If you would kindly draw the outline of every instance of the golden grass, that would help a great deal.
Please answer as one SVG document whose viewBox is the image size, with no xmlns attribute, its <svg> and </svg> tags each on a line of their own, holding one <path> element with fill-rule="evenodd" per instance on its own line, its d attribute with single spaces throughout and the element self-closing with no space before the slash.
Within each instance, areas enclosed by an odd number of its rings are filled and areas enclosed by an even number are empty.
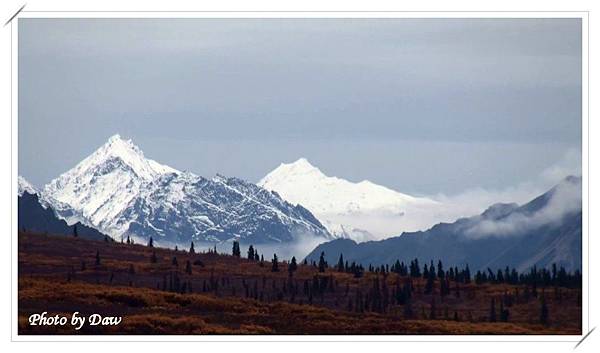
<svg viewBox="0 0 600 353">
<path fill-rule="evenodd" d="M 385 314 L 347 311 L 347 304 L 358 289 L 367 293 L 376 274 L 367 274 L 364 278 L 356 279 L 352 275 L 329 270 L 324 274 L 337 282 L 337 288 L 324 294 L 323 299 L 313 297 L 313 305 L 308 305 L 308 298 L 299 293 L 293 303 L 289 293 L 278 300 L 276 293 L 281 294 L 282 286 L 290 280 L 286 271 L 272 273 L 268 263 L 262 268 L 257 263 L 229 256 L 210 254 L 192 254 L 164 249 L 153 249 L 142 246 L 25 234 L 19 234 L 19 332 L 23 334 L 238 334 L 581 334 L 581 307 L 576 303 L 580 289 L 570 290 L 564 289 L 561 301 L 554 300 L 550 288 L 547 293 L 550 321 L 550 326 L 539 325 L 539 301 L 517 302 L 511 307 L 509 323 L 487 322 L 490 298 L 500 298 L 504 293 L 515 291 L 515 285 L 462 285 L 460 299 L 452 293 L 441 301 L 439 295 L 424 295 L 417 290 L 413 297 L 413 319 L 405 320 L 402 306 L 393 304 Z M 85 327 L 79 332 L 70 327 L 36 327 L 28 325 L 27 316 L 44 311 L 54 314 L 62 313 L 68 316 L 75 310 L 87 315 L 94 313 L 112 316 L 123 316 L 123 322 L 116 327 Z M 166 278 L 177 271 L 184 282 L 193 283 L 193 290 L 184 294 L 161 290 Z M 300 266 L 292 280 L 302 290 L 303 281 L 311 281 L 317 272 L 312 266 Z M 246 298 L 243 283 L 265 295 L 263 300 Z M 201 259 L 205 266 L 193 266 L 192 275 L 184 274 L 185 261 Z M 223 284 L 218 291 L 202 291 L 202 285 L 212 280 Z M 428 320 L 431 298 L 436 299 L 437 319 Z M 385 279 L 389 288 L 394 288 L 398 276 L 391 274 Z M 423 288 L 424 282 L 419 278 L 413 282 L 417 288 Z M 97 250 L 101 255 L 101 265 L 94 265 Z M 151 252 L 156 252 L 158 263 L 150 263 Z M 178 257 L 178 269 L 170 263 L 173 256 Z M 455 311 L 461 321 L 451 321 Z M 350 289 L 348 298 L 344 292 L 347 283 Z M 449 311 L 449 318 L 444 319 L 445 310 Z M 135 274 L 128 273 L 132 264 Z M 80 267 L 85 262 L 85 270 Z"/>
</svg>

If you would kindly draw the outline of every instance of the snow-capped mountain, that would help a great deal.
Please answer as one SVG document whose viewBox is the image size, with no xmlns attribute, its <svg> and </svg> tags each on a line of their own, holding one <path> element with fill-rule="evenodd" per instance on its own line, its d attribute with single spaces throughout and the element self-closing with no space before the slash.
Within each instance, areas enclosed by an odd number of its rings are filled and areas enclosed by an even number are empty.
<svg viewBox="0 0 600 353">
<path fill-rule="evenodd" d="M 21 197 L 26 193 L 37 196 L 38 198 L 37 202 L 45 209 L 50 209 L 56 216 L 65 220 L 68 225 L 72 225 L 84 219 L 79 211 L 75 210 L 69 205 L 52 198 L 51 196 L 45 195 L 22 176 L 18 176 L 18 196 Z"/>
<path fill-rule="evenodd" d="M 421 223 L 419 215 L 439 207 L 439 203 L 430 199 L 410 196 L 373 183 L 367 180 L 355 183 L 336 177 L 330 177 L 324 174 L 304 158 L 300 158 L 296 162 L 288 164 L 282 164 L 259 181 L 257 185 L 276 192 L 289 202 L 302 205 L 310 210 L 334 234 L 339 237 L 348 237 L 360 241 L 388 236 L 404 231 L 414 231 L 432 225 Z"/>
<path fill-rule="evenodd" d="M 308 211 L 301 206 L 295 206 L 281 199 L 278 195 L 240 179 L 218 176 L 212 179 L 207 179 L 188 172 L 181 172 L 146 158 L 141 150 L 130 141 L 115 135 L 96 151 L 73 168 L 45 186 L 42 197 L 55 209 L 57 214 L 73 223 L 77 221 L 93 226 L 119 240 L 126 235 L 142 241 L 152 236 L 156 242 L 168 245 L 188 245 L 190 241 L 221 242 L 236 238 L 245 243 L 275 243 L 286 242 L 307 234 L 325 239 L 332 238 L 325 227 Z"/>
<path fill-rule="evenodd" d="M 26 192 L 32 195 L 38 194 L 38 192 L 36 188 L 22 176 L 18 176 L 18 196 L 22 196 L 24 192 Z"/>
<path fill-rule="evenodd" d="M 125 209 L 131 200 L 139 194 L 142 185 L 149 183 L 166 173 L 179 173 L 174 169 L 145 158 L 143 152 L 129 140 L 124 140 L 118 135 L 114 135 L 101 147 L 70 170 L 50 182 L 43 188 L 43 198 L 55 208 L 56 212 L 70 223 L 78 221 L 92 225 L 112 235 L 122 232 L 126 229 L 113 229 L 115 222 L 115 217 Z M 81 218 L 74 216 L 72 210 L 77 210 Z"/>
<path fill-rule="evenodd" d="M 126 234 L 147 239 L 151 236 L 157 241 L 184 244 L 190 241 L 220 242 L 237 239 L 244 243 L 259 244 L 289 242 L 304 234 L 320 236 L 325 240 L 330 238 L 326 230 L 313 215 L 301 206 L 293 206 L 274 194 L 251 183 L 235 178 L 228 178 L 218 175 L 210 180 L 187 172 L 175 174 L 165 174 L 148 185 L 144 189 L 116 219 L 129 222 Z"/>
</svg>

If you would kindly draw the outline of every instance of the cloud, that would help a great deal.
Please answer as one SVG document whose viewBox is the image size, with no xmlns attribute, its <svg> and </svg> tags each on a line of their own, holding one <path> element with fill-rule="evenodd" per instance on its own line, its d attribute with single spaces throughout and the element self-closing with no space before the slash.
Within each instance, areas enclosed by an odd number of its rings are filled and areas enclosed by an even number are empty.
<svg viewBox="0 0 600 353">
<path fill-rule="evenodd" d="M 442 194 L 431 196 L 434 200 L 440 201 L 443 205 L 444 212 L 451 217 L 454 215 L 461 217 L 479 214 L 492 205 L 496 203 L 512 203 L 523 204 L 544 193 L 559 183 L 568 176 L 581 176 L 581 152 L 575 149 L 569 149 L 557 162 L 541 171 L 537 177 L 520 183 L 514 186 L 501 189 L 489 189 L 479 188 L 469 189 L 461 193 L 455 195 L 449 196 Z"/>
<path fill-rule="evenodd" d="M 556 163 L 541 171 L 537 177 L 506 188 L 498 189 L 473 188 L 454 195 L 440 194 L 425 196 L 439 203 L 409 208 L 402 214 L 375 214 L 327 215 L 329 221 L 368 230 L 373 234 L 372 240 L 377 240 L 399 235 L 403 232 L 409 232 L 428 229 L 439 223 L 451 223 L 460 218 L 478 216 L 491 206 L 498 203 L 515 203 L 522 205 L 532 200 L 563 181 L 568 176 L 573 175 L 577 176 L 581 175 L 581 158 L 579 150 L 571 149 L 566 152 Z M 559 219 L 566 213 L 581 207 L 581 185 L 577 188 L 569 187 L 570 183 L 558 185 L 552 199 L 544 209 L 534 215 L 514 216 L 501 222 L 485 221 L 471 234 L 480 236 L 492 234 L 513 234 L 518 230 L 527 227 L 534 227 L 544 223 Z"/>
<path fill-rule="evenodd" d="M 573 148 L 568 150 L 567 151 L 561 160 L 554 165 L 544 170 L 541 174 L 541 179 L 551 183 L 555 183 L 559 180 L 561 180 L 570 175 L 581 175 L 582 171 L 582 163 L 581 152 Z"/>
<path fill-rule="evenodd" d="M 472 238 L 478 238 L 490 236 L 504 237 L 523 233 L 548 224 L 555 224 L 561 222 L 564 216 L 582 210 L 582 196 L 581 181 L 568 180 L 560 183 L 554 188 L 550 198 L 544 207 L 531 213 L 525 212 L 512 213 L 507 217 L 498 220 L 490 219 L 483 219 L 467 231 L 466 235 Z"/>
</svg>

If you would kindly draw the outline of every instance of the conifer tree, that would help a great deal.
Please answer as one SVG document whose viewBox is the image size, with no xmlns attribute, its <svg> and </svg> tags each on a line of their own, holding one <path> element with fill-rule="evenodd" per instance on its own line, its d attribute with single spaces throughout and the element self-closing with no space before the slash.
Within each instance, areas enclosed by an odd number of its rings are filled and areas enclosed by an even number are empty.
<svg viewBox="0 0 600 353">
<path fill-rule="evenodd" d="M 95 263 L 96 265 L 100 265 L 101 261 L 99 251 L 98 249 L 96 253 L 96 258 Z"/>
<path fill-rule="evenodd" d="M 320 256 L 318 268 L 319 268 L 319 272 L 325 272 L 325 259 L 324 257 L 325 255 L 323 251 Z"/>
<path fill-rule="evenodd" d="M 279 271 L 278 264 L 278 259 L 276 254 L 273 255 L 272 263 L 272 267 L 271 271 L 273 272 L 277 272 Z"/>
<path fill-rule="evenodd" d="M 240 257 L 241 255 L 239 244 L 239 242 L 234 240 L 232 250 L 232 255 L 236 257 Z"/>
<path fill-rule="evenodd" d="M 434 274 L 430 272 L 428 277 L 427 278 L 424 294 L 431 294 L 433 291 L 434 282 L 435 274 Z"/>
<path fill-rule="evenodd" d="M 468 283 L 467 284 L 471 282 L 471 275 L 469 267 L 469 266 L 467 263 L 464 273 L 464 283 Z"/>
<path fill-rule="evenodd" d="M 148 243 L 148 247 L 153 247 L 153 239 L 151 236 Z"/>
<path fill-rule="evenodd" d="M 293 256 L 289 265 L 288 266 L 288 270 L 290 277 L 293 275 L 293 271 L 294 273 L 297 269 L 297 262 L 295 256 Z"/>
<path fill-rule="evenodd" d="M 341 252 L 340 255 L 337 267 L 338 272 L 344 272 L 345 269 L 343 255 Z"/>
<path fill-rule="evenodd" d="M 128 234 L 127 239 L 126 243 L 128 244 L 131 244 L 131 240 Z"/>
<path fill-rule="evenodd" d="M 192 241 L 190 246 L 189 253 L 191 254 L 195 254 L 195 250 L 193 241 Z"/>
<path fill-rule="evenodd" d="M 191 262 L 188 260 L 187 259 L 185 271 L 188 275 L 191 275 L 192 273 L 192 269 Z"/>
<path fill-rule="evenodd" d="M 250 260 L 254 260 L 255 258 L 255 254 L 253 245 L 250 245 L 248 249 L 247 256 L 248 259 Z"/>
</svg>

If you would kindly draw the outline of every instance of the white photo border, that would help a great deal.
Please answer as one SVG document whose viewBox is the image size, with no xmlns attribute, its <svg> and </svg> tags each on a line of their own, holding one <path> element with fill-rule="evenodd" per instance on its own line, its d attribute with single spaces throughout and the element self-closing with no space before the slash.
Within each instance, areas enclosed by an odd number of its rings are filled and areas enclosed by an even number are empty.
<svg viewBox="0 0 600 353">
<path fill-rule="evenodd" d="M 589 157 L 589 11 L 412 11 L 173 11 L 35 11 L 25 8 L 9 23 L 11 34 L 11 191 L 11 340 L 21 342 L 153 342 L 330 342 L 574 342 L 578 342 L 590 331 L 589 314 Z M 582 299 L 582 335 L 576 335 L 146 335 L 142 336 L 128 335 L 18 335 L 18 223 L 16 210 L 18 203 L 17 193 L 18 159 L 18 20 L 26 18 L 198 18 L 240 19 L 249 18 L 329 18 L 333 19 L 350 18 L 354 19 L 367 18 L 511 18 L 581 18 L 582 50 L 582 150 Z"/>
</svg>

